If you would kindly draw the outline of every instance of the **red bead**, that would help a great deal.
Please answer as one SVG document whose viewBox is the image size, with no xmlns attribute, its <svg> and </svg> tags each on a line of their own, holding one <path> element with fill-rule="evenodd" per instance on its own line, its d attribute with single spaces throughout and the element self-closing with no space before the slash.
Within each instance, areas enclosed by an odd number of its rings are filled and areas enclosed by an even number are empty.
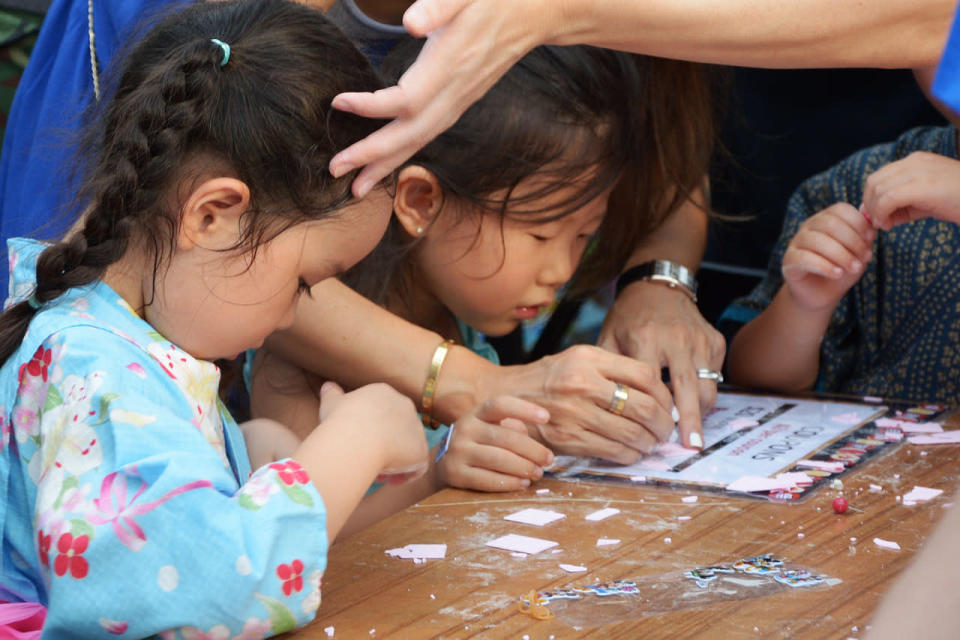
<svg viewBox="0 0 960 640">
<path fill-rule="evenodd" d="M 848 509 L 848 503 L 846 499 L 842 497 L 837 497 L 832 504 L 834 511 L 839 514 L 845 513 Z"/>
</svg>

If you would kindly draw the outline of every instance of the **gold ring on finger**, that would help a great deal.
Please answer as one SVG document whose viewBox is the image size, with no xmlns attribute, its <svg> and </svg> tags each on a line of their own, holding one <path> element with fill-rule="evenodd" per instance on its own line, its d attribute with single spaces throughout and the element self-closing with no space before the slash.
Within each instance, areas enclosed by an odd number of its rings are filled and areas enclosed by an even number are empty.
<svg viewBox="0 0 960 640">
<path fill-rule="evenodd" d="M 624 411 L 628 397 L 628 388 L 624 385 L 618 382 L 616 385 L 608 407 L 608 410 L 615 415 L 620 416 Z"/>
</svg>

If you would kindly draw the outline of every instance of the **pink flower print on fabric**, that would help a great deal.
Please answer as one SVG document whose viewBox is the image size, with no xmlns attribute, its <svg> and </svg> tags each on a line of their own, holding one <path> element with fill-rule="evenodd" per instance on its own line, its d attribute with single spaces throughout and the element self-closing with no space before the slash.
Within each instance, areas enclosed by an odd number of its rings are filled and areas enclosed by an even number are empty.
<svg viewBox="0 0 960 640">
<path fill-rule="evenodd" d="M 42 529 L 37 532 L 38 538 L 38 553 L 42 566 L 49 568 L 49 554 L 52 540 L 52 536 L 48 534 L 45 535 Z"/>
<path fill-rule="evenodd" d="M 302 573 L 304 566 L 302 560 L 296 559 L 289 564 L 279 564 L 276 570 L 277 576 L 282 580 L 282 590 L 285 596 L 289 597 L 293 593 L 301 591 L 304 583 Z"/>
<path fill-rule="evenodd" d="M 310 481 L 308 475 L 301 465 L 293 460 L 288 460 L 282 463 L 271 463 L 268 468 L 275 470 L 283 483 L 289 486 L 296 484 L 305 485 Z"/>
<path fill-rule="evenodd" d="M 7 411 L 5 405 L 0 405 L 0 452 L 8 446 L 12 429 L 11 423 L 7 419 Z"/>
<path fill-rule="evenodd" d="M 130 475 L 140 480 L 140 486 L 131 498 L 127 501 L 127 475 L 122 475 L 118 472 L 111 473 L 104 478 L 101 484 L 100 497 L 92 499 L 97 512 L 87 519 L 94 525 L 111 524 L 117 538 L 132 551 L 140 551 L 147 542 L 146 534 L 134 518 L 153 510 L 169 500 L 181 494 L 200 488 L 211 488 L 212 484 L 206 480 L 200 480 L 188 483 L 169 492 L 156 500 L 138 505 L 133 505 L 148 486 L 133 468 Z"/>
<path fill-rule="evenodd" d="M 67 532 L 60 536 L 57 543 L 58 554 L 54 562 L 54 571 L 57 576 L 64 576 L 68 571 L 73 578 L 82 579 L 86 577 L 89 569 L 88 561 L 81 555 L 87 550 L 89 543 L 89 538 L 86 534 L 75 538 L 71 533 Z"/>
<path fill-rule="evenodd" d="M 194 627 L 184 627 L 179 630 L 184 640 L 228 640 L 230 637 L 230 629 L 224 625 L 216 625 L 206 632 Z"/>
<path fill-rule="evenodd" d="M 147 376 L 144 367 L 140 363 L 136 362 L 132 362 L 126 365 L 126 369 L 130 371 L 140 378 L 145 380 Z"/>
<path fill-rule="evenodd" d="M 40 377 L 44 383 L 48 382 L 48 372 L 53 356 L 53 349 L 45 349 L 42 344 L 35 352 L 29 361 L 21 366 L 18 373 L 18 381 L 22 383 L 25 375 L 35 377 Z"/>
<path fill-rule="evenodd" d="M 262 640 L 273 634 L 273 627 L 272 623 L 269 619 L 265 620 L 261 620 L 252 616 L 245 622 L 241 633 L 231 640 Z"/>
<path fill-rule="evenodd" d="M 101 616 L 99 623 L 104 630 L 114 635 L 121 635 L 126 633 L 129 625 L 127 621 L 115 621 Z"/>
</svg>

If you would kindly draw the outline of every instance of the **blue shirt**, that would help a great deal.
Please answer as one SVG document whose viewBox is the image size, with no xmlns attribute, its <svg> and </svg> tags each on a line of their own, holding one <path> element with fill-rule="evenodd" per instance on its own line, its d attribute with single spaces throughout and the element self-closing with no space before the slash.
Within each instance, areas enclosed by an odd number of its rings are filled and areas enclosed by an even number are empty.
<svg viewBox="0 0 960 640">
<path fill-rule="evenodd" d="M 20 346 L 0 369 L 0 515 L 3 536 L 0 557 L 0 600 L 39 602 L 48 608 L 43 637 L 145 637 L 172 629 L 172 638 L 196 637 L 198 630 L 212 637 L 263 637 L 301 626 L 313 618 L 320 603 L 320 584 L 328 547 L 324 502 L 301 466 L 288 458 L 251 472 L 242 433 L 218 399 L 219 370 L 213 363 L 197 360 L 161 336 L 106 284 L 99 282 L 69 291 L 37 311 Z M 17 291 L 30 291 L 41 243 L 20 240 L 9 243 Z"/>
<path fill-rule="evenodd" d="M 960 5 L 955 16 L 949 37 L 938 67 L 932 90 L 934 96 L 940 100 L 955 112 L 960 114 Z"/>
</svg>

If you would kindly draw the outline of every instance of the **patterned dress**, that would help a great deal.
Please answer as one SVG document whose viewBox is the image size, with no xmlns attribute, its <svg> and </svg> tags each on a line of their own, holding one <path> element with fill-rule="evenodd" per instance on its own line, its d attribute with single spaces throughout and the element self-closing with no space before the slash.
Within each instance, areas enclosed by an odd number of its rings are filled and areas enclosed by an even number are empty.
<svg viewBox="0 0 960 640">
<path fill-rule="evenodd" d="M 19 349 L 0 367 L 0 521 L 3 527 L 0 561 L 0 601 L 39 602 L 48 608 L 44 637 L 131 637 L 247 639 L 266 637 L 304 624 L 316 616 L 328 544 L 324 503 L 303 469 L 289 458 L 251 472 L 241 432 L 217 398 L 219 371 L 215 364 L 195 359 L 162 337 L 103 282 L 71 290 L 37 312 Z M 36 258 L 44 245 L 16 239 L 10 243 L 11 291 L 22 294 L 32 289 Z"/>
<path fill-rule="evenodd" d="M 937 401 L 960 405 L 960 226 L 927 218 L 878 233 L 873 257 L 860 280 L 850 290 L 835 309 L 822 346 L 817 390 L 872 395 L 915 401 Z M 907 132 L 892 143 L 872 147 L 856 153 L 829 170 L 804 182 L 791 198 L 780 237 L 772 254 L 765 279 L 747 296 L 734 301 L 717 322 L 722 332 L 731 339 L 738 329 L 765 310 L 783 283 L 781 264 L 786 247 L 806 219 L 840 200 L 859 207 L 866 178 L 880 167 L 917 151 L 926 151 L 957 159 L 957 130 L 953 127 L 921 127 Z"/>
</svg>

